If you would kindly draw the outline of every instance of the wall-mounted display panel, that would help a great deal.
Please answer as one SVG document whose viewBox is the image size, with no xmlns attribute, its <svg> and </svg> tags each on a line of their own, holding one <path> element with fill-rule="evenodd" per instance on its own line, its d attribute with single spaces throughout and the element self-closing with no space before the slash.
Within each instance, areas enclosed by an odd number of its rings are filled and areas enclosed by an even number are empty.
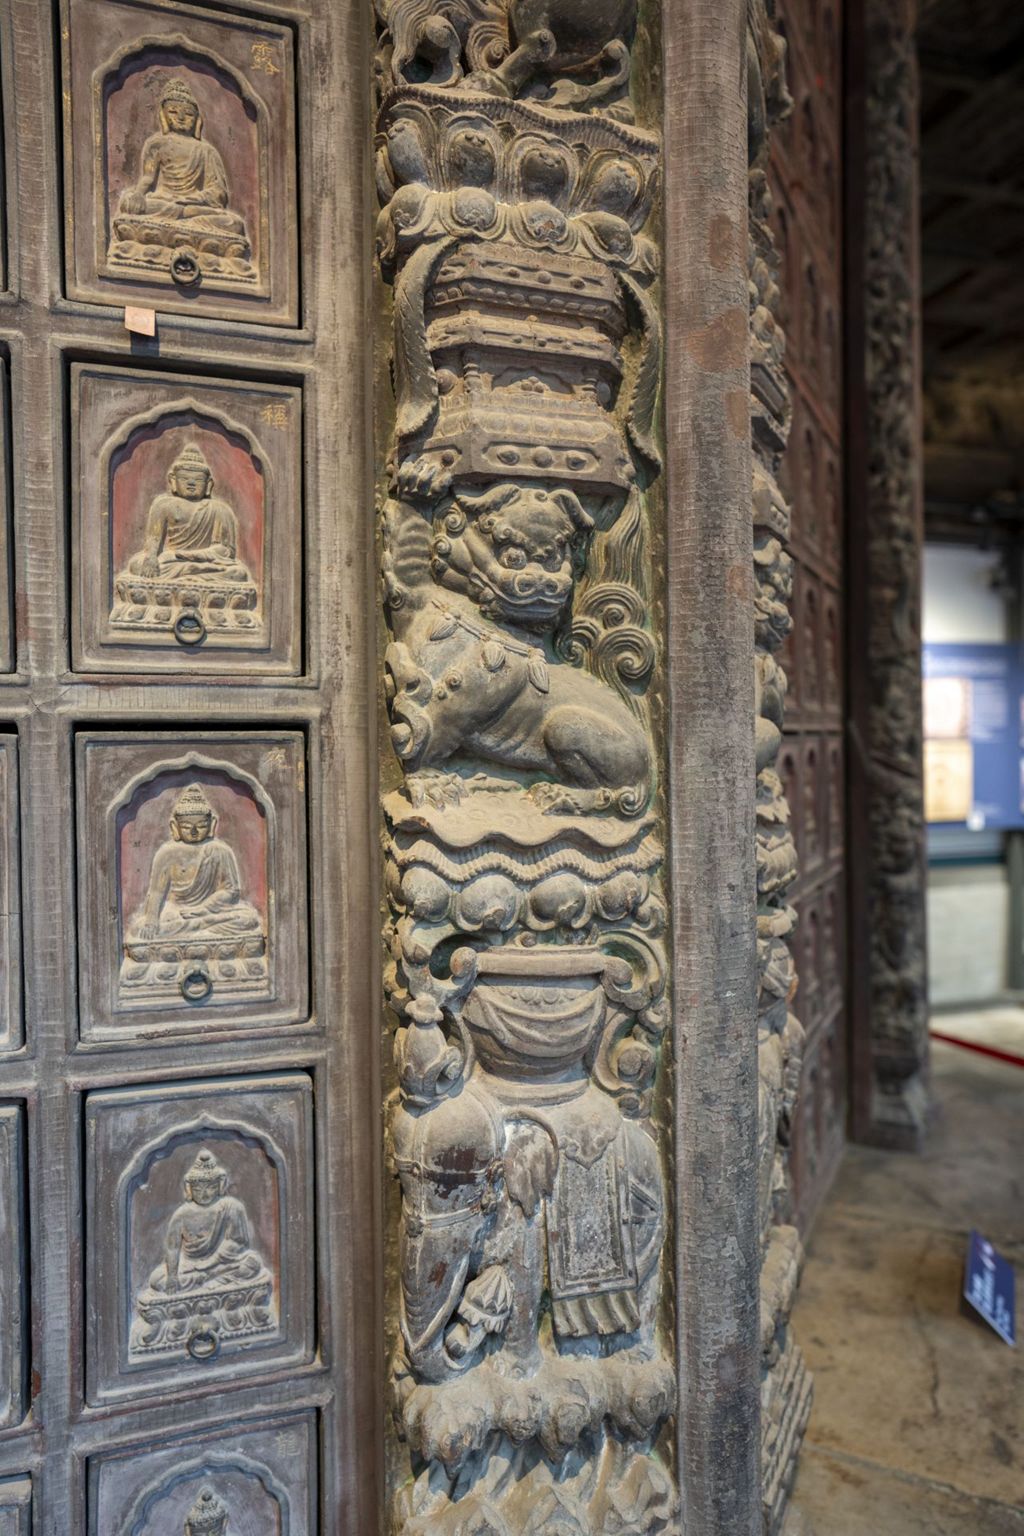
<svg viewBox="0 0 1024 1536">
<path fill-rule="evenodd" d="M 95 1092 L 86 1099 L 86 1163 L 88 1395 L 90 1402 L 133 1401 L 146 1394 L 217 1380 L 235 1381 L 255 1371 L 307 1362 L 313 1357 L 313 1118 L 311 1078 L 299 1072 L 264 1078 L 234 1079 Z"/>
<path fill-rule="evenodd" d="M 309 1414 L 252 1424 L 233 1424 L 205 1435 L 139 1446 L 90 1460 L 88 1471 L 89 1495 L 88 1536 L 232 1536 L 250 1532 L 262 1536 L 317 1536 L 315 1419 Z"/>
<path fill-rule="evenodd" d="M 10 535 L 11 513 L 11 410 L 9 365 L 6 357 L 0 353 L 0 672 L 12 671 L 14 664 L 13 583 L 13 571 L 11 561 L 12 543 Z"/>
<path fill-rule="evenodd" d="M 20 811 L 17 736 L 0 733 L 0 904 L 0 1053 L 17 1050 L 23 1044 L 20 843 Z"/>
<path fill-rule="evenodd" d="M 85 1040 L 140 1044 L 177 1035 L 204 1035 L 298 1022 L 306 1016 L 308 995 L 306 810 L 304 738 L 294 731 L 82 732 L 76 739 L 80 950 L 79 957 L 81 1034 Z"/>
<path fill-rule="evenodd" d="M 32 1485 L 29 1476 L 17 1476 L 0 1479 L 0 1536 L 31 1536 L 32 1514 Z"/>
<path fill-rule="evenodd" d="M 26 1233 L 23 1183 L 24 1133 L 24 1112 L 20 1105 L 0 1105 L 0 1430 L 20 1424 L 25 1414 L 25 1380 L 27 1319 L 25 1289 Z M 6 1536 L 6 1529 L 0 1512 L 0 1536 Z"/>
<path fill-rule="evenodd" d="M 300 316 L 293 29 L 267 20 L 165 0 L 62 0 L 65 133 L 66 276 L 70 298 L 294 326 Z"/>
<path fill-rule="evenodd" d="M 77 363 L 71 366 L 73 655 L 75 670 L 174 673 L 182 676 L 211 673 L 294 674 L 301 668 L 303 540 L 301 453 L 302 402 L 299 388 Z"/>
</svg>

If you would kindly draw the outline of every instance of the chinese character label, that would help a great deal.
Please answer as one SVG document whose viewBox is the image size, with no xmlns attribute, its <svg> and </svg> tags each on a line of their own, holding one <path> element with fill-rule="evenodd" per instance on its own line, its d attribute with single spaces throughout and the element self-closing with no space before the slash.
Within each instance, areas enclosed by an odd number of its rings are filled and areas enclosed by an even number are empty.
<svg viewBox="0 0 1024 1536">
<path fill-rule="evenodd" d="M 275 402 L 266 404 L 261 411 L 261 418 L 267 425 L 280 429 L 288 428 L 289 422 L 289 413 L 288 406 L 284 403 Z"/>
<path fill-rule="evenodd" d="M 251 50 L 252 67 L 268 75 L 275 75 L 281 72 L 274 60 L 271 45 L 265 41 L 254 41 Z"/>
</svg>

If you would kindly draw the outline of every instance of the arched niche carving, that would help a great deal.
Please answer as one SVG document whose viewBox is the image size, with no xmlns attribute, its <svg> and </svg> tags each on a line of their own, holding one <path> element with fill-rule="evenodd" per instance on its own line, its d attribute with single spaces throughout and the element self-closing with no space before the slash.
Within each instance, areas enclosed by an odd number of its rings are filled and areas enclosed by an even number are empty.
<svg viewBox="0 0 1024 1536">
<path fill-rule="evenodd" d="M 184 395 L 128 417 L 104 443 L 97 466 L 99 507 L 106 509 L 108 638 L 173 637 L 187 650 L 197 644 L 221 640 L 259 645 L 266 640 L 266 573 L 273 568 L 273 510 L 276 501 L 272 460 L 250 428 L 213 404 Z M 191 495 L 184 495 L 177 466 L 192 467 Z M 208 473 L 206 492 L 197 484 L 204 468 Z"/>
<path fill-rule="evenodd" d="M 72 661 L 76 671 L 115 673 L 295 675 L 302 669 L 304 545 L 302 453 L 304 397 L 300 386 L 101 363 L 72 363 L 70 373 L 72 540 Z"/>
<path fill-rule="evenodd" d="M 253 776 L 228 761 L 193 752 L 149 766 L 129 780 L 107 811 L 115 850 L 114 865 L 121 954 L 118 995 L 120 1005 L 206 1006 L 272 996 L 275 941 L 276 812 L 273 802 Z M 199 842 L 189 847 L 180 823 L 192 814 L 211 823 Z"/>
<path fill-rule="evenodd" d="M 282 1339 L 281 1319 L 288 1311 L 288 1270 L 282 1259 L 289 1201 L 289 1174 L 283 1150 L 269 1133 L 234 1115 L 207 1111 L 140 1146 L 118 1180 L 118 1232 L 123 1235 L 120 1270 L 122 1335 L 120 1346 L 125 1367 L 194 1362 L 202 1370 L 229 1354 L 275 1345 Z M 146 1208 L 162 1215 L 147 1221 Z"/>
<path fill-rule="evenodd" d="M 122 46 L 94 72 L 92 89 L 94 124 L 96 208 L 95 229 L 97 269 L 106 276 L 159 276 L 186 293 L 208 283 L 267 296 L 270 261 L 269 115 L 265 102 L 239 70 L 215 50 L 200 47 L 182 33 L 138 36 Z M 199 113 L 192 135 L 167 132 L 166 99 L 169 90 L 183 100 L 187 92 Z M 163 196 L 161 165 L 171 153 L 174 157 L 172 181 L 196 190 L 193 202 Z M 206 122 L 215 104 L 223 126 L 219 138 L 232 149 L 229 157 L 207 134 Z M 122 164 L 113 164 L 113 144 L 124 144 Z M 190 137 L 187 147 L 173 143 L 179 137 Z"/>
<path fill-rule="evenodd" d="M 288 326 L 300 324 L 300 231 L 296 121 L 296 28 L 288 22 L 198 0 L 184 9 L 158 0 L 70 0 L 63 5 L 60 44 L 63 92 L 65 196 L 65 265 L 68 296 L 75 300 L 151 307 L 156 310 Z"/>
<path fill-rule="evenodd" d="M 311 1360 L 314 1348 L 313 1084 L 307 1073 L 268 1074 L 129 1087 L 90 1093 L 86 1103 L 86 1397 L 91 1406 L 120 1403 L 133 1407 L 150 1395 L 188 1389 L 200 1394 L 218 1391 L 218 1384 Z"/>
<path fill-rule="evenodd" d="M 292 1529 L 290 1493 L 265 1464 L 253 1457 L 227 1450 L 211 1450 L 207 1455 L 191 1457 L 155 1485 L 141 1492 L 119 1527 L 119 1536 L 180 1536 L 188 1536 L 187 1520 L 197 1501 L 207 1491 L 228 1513 L 226 1536 L 234 1536 L 235 1531 L 257 1529 L 278 1536 L 288 1536 Z"/>
<path fill-rule="evenodd" d="M 257 1029 L 275 1020 L 289 1025 L 306 1019 L 309 984 L 306 867 L 306 745 L 302 731 L 247 729 L 133 732 L 83 729 L 76 733 L 81 1029 L 89 1038 L 145 1039 Z"/>
</svg>

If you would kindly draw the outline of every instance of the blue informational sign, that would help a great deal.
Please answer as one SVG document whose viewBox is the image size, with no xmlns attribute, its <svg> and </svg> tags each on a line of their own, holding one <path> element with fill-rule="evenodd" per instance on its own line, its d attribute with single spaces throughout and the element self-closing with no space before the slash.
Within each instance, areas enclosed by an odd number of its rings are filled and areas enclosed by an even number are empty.
<svg viewBox="0 0 1024 1536">
<path fill-rule="evenodd" d="M 970 1234 L 963 1292 L 965 1300 L 993 1329 L 1007 1344 L 1015 1345 L 1015 1279 L 1013 1264 L 1004 1257 L 975 1229 Z"/>
<path fill-rule="evenodd" d="M 935 754 L 941 772 L 944 756 L 949 764 L 955 764 L 957 750 L 969 755 L 970 767 L 965 772 L 970 806 L 938 817 L 945 822 L 980 829 L 1010 830 L 1024 828 L 1024 650 L 1017 644 L 942 644 L 923 646 L 923 670 L 925 690 L 925 733 L 929 741 L 945 741 Z"/>
</svg>

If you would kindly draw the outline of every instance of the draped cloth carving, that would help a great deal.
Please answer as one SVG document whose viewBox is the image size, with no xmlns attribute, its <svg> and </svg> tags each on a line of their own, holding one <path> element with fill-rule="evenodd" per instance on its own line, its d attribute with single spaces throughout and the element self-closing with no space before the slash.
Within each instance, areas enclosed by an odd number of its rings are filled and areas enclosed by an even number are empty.
<svg viewBox="0 0 1024 1536">
<path fill-rule="evenodd" d="M 668 1428 L 676 1390 L 664 1270 L 668 1211 L 664 1170 L 665 907 L 657 742 L 648 701 L 658 673 L 649 541 L 660 504 L 656 411 L 661 362 L 657 247 L 649 229 L 661 151 L 659 135 L 635 123 L 629 92 L 636 0 L 379 0 L 377 181 L 379 269 L 392 290 L 394 419 L 380 504 L 383 589 L 389 638 L 383 666 L 394 771 L 385 797 L 386 991 L 394 1025 L 395 1089 L 388 1103 L 388 1159 L 400 1193 L 396 1333 L 392 1365 L 392 1530 L 415 1536 L 526 1536 L 530 1533 L 679 1532 Z"/>
</svg>

